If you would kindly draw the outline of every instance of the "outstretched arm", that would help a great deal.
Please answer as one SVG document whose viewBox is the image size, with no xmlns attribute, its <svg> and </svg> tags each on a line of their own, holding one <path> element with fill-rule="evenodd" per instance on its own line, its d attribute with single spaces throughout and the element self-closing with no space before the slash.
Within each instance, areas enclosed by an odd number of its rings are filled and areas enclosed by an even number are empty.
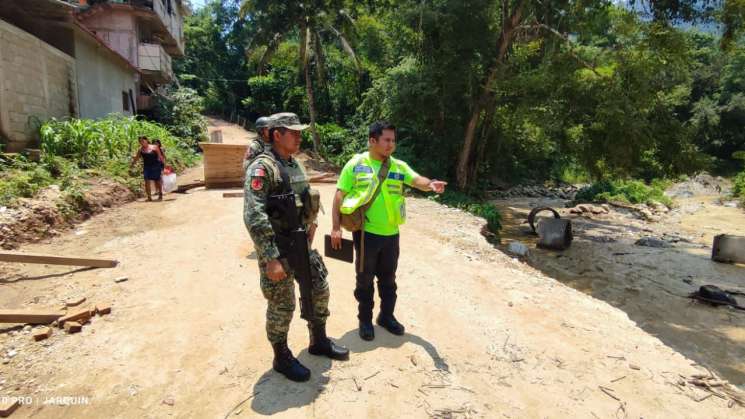
<svg viewBox="0 0 745 419">
<path fill-rule="evenodd" d="M 432 179 L 422 176 L 418 176 L 413 179 L 412 186 L 419 190 L 427 192 L 429 191 L 433 191 L 439 194 L 444 192 L 447 182 Z"/>
</svg>

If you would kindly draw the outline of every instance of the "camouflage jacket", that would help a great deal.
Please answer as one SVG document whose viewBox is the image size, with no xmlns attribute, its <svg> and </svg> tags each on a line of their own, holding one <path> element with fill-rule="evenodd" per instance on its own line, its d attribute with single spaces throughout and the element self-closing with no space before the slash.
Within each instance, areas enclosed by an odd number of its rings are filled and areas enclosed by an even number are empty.
<svg viewBox="0 0 745 419">
<path fill-rule="evenodd" d="M 270 149 L 254 158 L 246 170 L 244 189 L 244 209 L 243 216 L 246 227 L 255 245 L 260 265 L 280 257 L 280 251 L 277 246 L 276 233 L 282 227 L 280 221 L 272 219 L 267 211 L 267 202 L 270 196 L 283 193 L 284 191 L 279 164 L 288 172 L 291 187 L 296 196 L 298 207 L 302 207 L 302 219 L 305 226 L 316 221 L 318 209 L 318 195 L 316 191 L 311 192 L 306 173 L 302 165 L 296 159 L 283 160 L 277 157 Z"/>
<path fill-rule="evenodd" d="M 247 148 L 246 152 L 244 156 L 243 167 L 244 171 L 246 170 L 253 160 L 253 159 L 264 152 L 269 150 L 271 148 L 264 141 L 260 136 L 251 141 L 251 142 Z"/>
</svg>

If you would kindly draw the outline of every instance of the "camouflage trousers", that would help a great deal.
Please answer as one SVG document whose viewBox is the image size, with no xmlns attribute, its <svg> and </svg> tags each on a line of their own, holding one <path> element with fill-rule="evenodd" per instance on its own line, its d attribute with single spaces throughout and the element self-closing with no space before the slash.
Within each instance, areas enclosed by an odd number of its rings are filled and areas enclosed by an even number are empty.
<svg viewBox="0 0 745 419">
<path fill-rule="evenodd" d="M 262 292 L 267 301 L 266 322 L 266 330 L 268 339 L 272 344 L 287 340 L 287 335 L 296 305 L 295 286 L 296 279 L 292 271 L 283 258 L 282 264 L 288 275 L 285 279 L 275 282 L 268 278 L 266 274 L 266 266 L 260 266 L 260 284 Z M 314 316 L 314 321 L 318 324 L 325 324 L 326 319 L 329 315 L 328 306 L 330 293 L 327 279 L 327 270 L 319 253 L 315 250 L 311 250 L 310 257 L 312 284 L 312 300 Z"/>
</svg>

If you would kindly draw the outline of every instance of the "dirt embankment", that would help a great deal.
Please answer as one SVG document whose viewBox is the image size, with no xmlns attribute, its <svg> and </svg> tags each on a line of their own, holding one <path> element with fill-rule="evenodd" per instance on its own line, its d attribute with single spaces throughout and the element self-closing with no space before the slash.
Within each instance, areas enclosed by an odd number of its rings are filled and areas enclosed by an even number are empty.
<svg viewBox="0 0 745 419">
<path fill-rule="evenodd" d="M 35 242 L 56 236 L 62 231 L 67 230 L 76 224 L 107 209 L 132 201 L 137 197 L 128 188 L 115 182 L 99 179 L 89 181 L 86 189 L 77 201 L 64 200 L 58 186 L 54 185 L 47 188 L 34 198 L 22 198 L 12 207 L 0 207 L 0 247 L 4 249 L 15 249 L 22 243 Z"/>
</svg>

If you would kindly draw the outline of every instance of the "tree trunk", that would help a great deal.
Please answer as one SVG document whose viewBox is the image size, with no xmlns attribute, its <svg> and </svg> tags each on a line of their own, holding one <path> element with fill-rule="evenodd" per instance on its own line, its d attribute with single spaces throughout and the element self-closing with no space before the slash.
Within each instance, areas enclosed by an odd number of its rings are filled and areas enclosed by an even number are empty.
<svg viewBox="0 0 745 419">
<path fill-rule="evenodd" d="M 321 148 L 320 143 L 320 139 L 316 129 L 316 112 L 314 94 L 313 90 L 311 77 L 308 64 L 305 67 L 305 72 L 306 90 L 308 98 L 308 102 L 310 117 L 310 127 L 312 135 L 313 143 L 313 152 L 319 153 Z"/>
<path fill-rule="evenodd" d="M 521 1 L 516 7 L 511 16 L 503 21 L 501 34 L 497 43 L 498 49 L 496 60 L 490 69 L 487 77 L 482 86 L 482 91 L 478 98 L 472 107 L 472 113 L 465 130 L 463 146 L 459 155 L 458 162 L 456 169 L 456 184 L 459 189 L 463 190 L 467 187 L 469 180 L 469 168 L 471 164 L 473 151 L 475 133 L 482 113 L 486 106 L 492 102 L 493 94 L 491 90 L 507 52 L 514 38 L 514 33 L 522 18 L 522 12 L 525 1 Z M 503 0 L 503 10 L 505 10 L 507 2 Z"/>
<path fill-rule="evenodd" d="M 316 125 L 316 113 L 315 100 L 310 71 L 308 58 L 309 54 L 308 51 L 310 47 L 310 37 L 312 36 L 306 22 L 303 20 L 301 27 L 300 63 L 302 69 L 304 74 L 310 117 L 310 126 L 313 143 L 313 150 L 316 154 L 320 152 L 320 139 L 317 132 Z"/>
<path fill-rule="evenodd" d="M 469 178 L 472 179 L 476 177 L 481 163 L 483 162 L 485 151 L 488 145 L 493 129 L 491 122 L 494 116 L 495 110 L 492 102 L 486 112 L 486 116 L 484 120 L 487 123 L 482 124 L 482 128 L 480 138 L 476 146 L 476 150 L 469 174 Z"/>
</svg>

